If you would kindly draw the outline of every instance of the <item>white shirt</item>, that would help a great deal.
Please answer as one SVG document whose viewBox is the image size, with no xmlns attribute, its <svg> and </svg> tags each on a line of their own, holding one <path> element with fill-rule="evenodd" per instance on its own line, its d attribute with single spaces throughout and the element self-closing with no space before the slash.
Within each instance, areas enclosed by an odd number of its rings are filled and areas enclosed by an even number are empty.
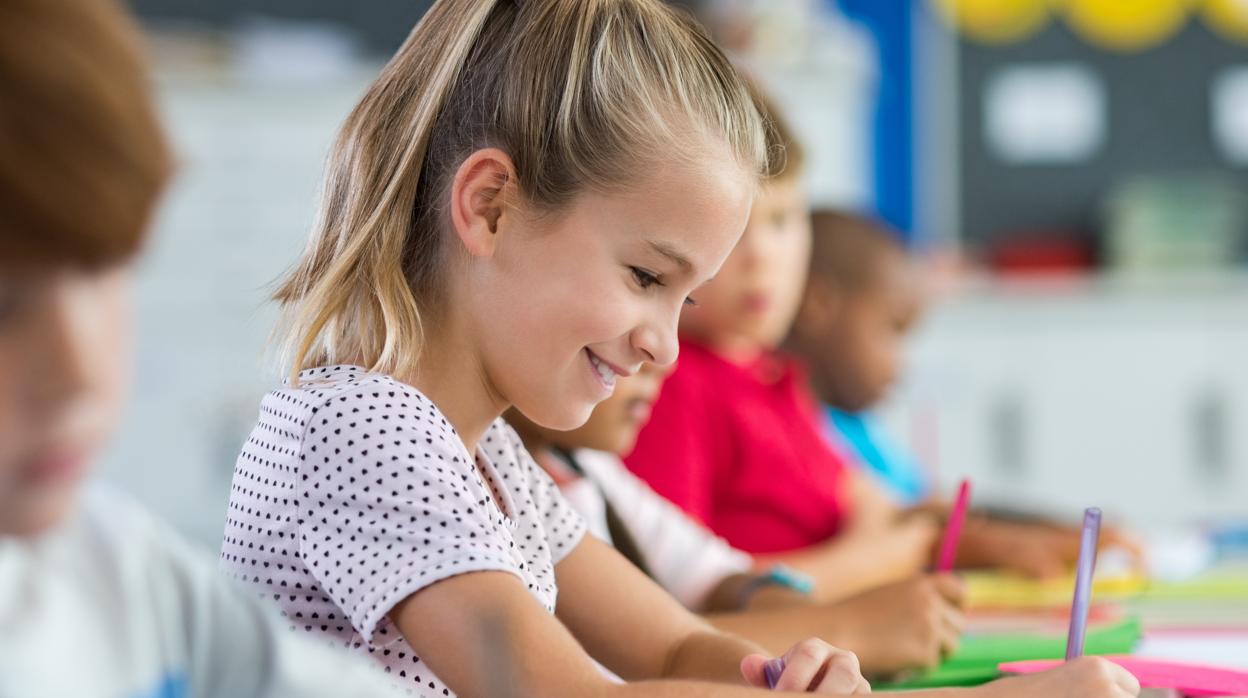
<svg viewBox="0 0 1248 698">
<path fill-rule="evenodd" d="M 691 518 L 682 510 L 661 496 L 635 475 L 614 454 L 582 449 L 572 455 L 588 477 L 571 481 L 562 488 L 567 499 L 585 517 L 591 533 L 605 541 L 612 542 L 607 528 L 605 500 L 609 500 L 622 522 L 636 541 L 654 579 L 688 608 L 699 611 L 704 607 L 708 596 L 725 577 L 750 571 L 753 558 L 747 553 L 736 549 Z"/>
<path fill-rule="evenodd" d="M 379 671 L 356 658 L 291 634 L 277 615 L 218 573 L 210 557 L 197 555 L 177 535 L 124 498 L 92 490 L 75 516 L 54 530 L 34 538 L 0 538 L 0 698 L 200 698 L 385 696 L 401 694 Z"/>
<path fill-rule="evenodd" d="M 453 695 L 386 618 L 389 611 L 407 596 L 448 577 L 475 571 L 502 571 L 516 575 L 547 610 L 553 613 L 557 594 L 553 567 L 579 543 L 586 526 L 500 418 L 485 433 L 473 458 L 437 407 L 412 386 L 350 365 L 304 370 L 299 387 L 276 390 L 262 400 L 259 419 L 236 464 L 222 552 L 222 566 L 281 607 L 294 628 L 333 639 L 368 654 L 409 687 L 428 697 Z"/>
</svg>

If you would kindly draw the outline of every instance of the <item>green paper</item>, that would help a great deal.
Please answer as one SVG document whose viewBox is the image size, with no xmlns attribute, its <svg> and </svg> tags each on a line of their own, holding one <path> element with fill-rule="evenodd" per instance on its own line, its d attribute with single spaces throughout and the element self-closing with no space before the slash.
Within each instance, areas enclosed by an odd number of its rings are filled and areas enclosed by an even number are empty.
<svg viewBox="0 0 1248 698">
<path fill-rule="evenodd" d="M 887 684 L 881 684 L 877 690 L 896 690 L 953 686 L 975 686 L 990 681 L 998 676 L 997 665 L 1004 662 L 1040 659 L 1059 659 L 1065 656 L 1066 636 L 1026 634 L 979 634 L 964 636 L 957 652 L 937 668 Z M 1131 618 L 1118 623 L 1089 629 L 1085 642 L 1085 654 L 1129 654 L 1140 639 L 1142 632 L 1139 619 Z"/>
</svg>

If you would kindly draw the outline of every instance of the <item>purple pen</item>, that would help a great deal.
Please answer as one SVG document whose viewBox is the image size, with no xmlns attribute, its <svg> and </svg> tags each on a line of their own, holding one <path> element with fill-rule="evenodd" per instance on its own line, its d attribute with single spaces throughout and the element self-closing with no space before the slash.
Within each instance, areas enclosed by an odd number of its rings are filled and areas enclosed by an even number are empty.
<svg viewBox="0 0 1248 698">
<path fill-rule="evenodd" d="M 1099 540 L 1099 533 L 1102 513 L 1100 509 L 1093 507 L 1085 510 L 1080 550 L 1077 562 L 1075 586 L 1065 659 L 1069 661 L 1083 655 L 1086 628 Z"/>
<path fill-rule="evenodd" d="M 786 666 L 785 661 L 782 656 L 768 661 L 764 665 L 764 674 L 769 688 L 774 690 Z"/>
</svg>

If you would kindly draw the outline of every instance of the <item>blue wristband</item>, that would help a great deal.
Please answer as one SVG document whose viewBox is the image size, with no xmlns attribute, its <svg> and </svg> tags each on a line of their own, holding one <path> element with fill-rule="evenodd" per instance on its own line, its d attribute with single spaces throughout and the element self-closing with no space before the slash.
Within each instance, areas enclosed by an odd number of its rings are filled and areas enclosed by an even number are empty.
<svg viewBox="0 0 1248 698">
<path fill-rule="evenodd" d="M 741 591 L 738 607 L 743 609 L 747 606 L 750 599 L 758 590 L 766 586 L 776 586 L 789 589 L 801 595 L 810 595 L 814 588 L 814 581 L 810 576 L 783 565 L 775 565 L 749 580 Z"/>
</svg>

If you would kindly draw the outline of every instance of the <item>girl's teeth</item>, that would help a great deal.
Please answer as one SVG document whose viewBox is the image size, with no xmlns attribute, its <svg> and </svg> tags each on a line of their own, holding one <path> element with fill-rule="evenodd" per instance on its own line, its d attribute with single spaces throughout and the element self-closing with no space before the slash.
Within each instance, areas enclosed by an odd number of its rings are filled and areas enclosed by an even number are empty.
<svg viewBox="0 0 1248 698">
<path fill-rule="evenodd" d="M 591 362 L 606 385 L 613 385 L 615 378 L 615 373 L 609 368 L 595 357 L 591 355 Z"/>
</svg>

